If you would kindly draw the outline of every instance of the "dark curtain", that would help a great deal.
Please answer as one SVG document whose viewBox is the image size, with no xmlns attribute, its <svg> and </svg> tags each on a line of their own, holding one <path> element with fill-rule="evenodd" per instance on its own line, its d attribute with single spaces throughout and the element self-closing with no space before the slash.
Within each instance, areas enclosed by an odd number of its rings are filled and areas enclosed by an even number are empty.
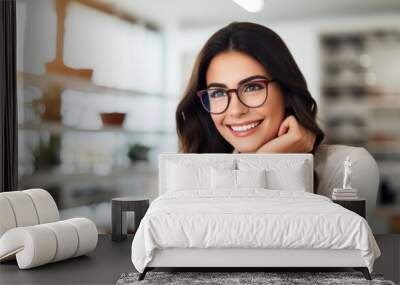
<svg viewBox="0 0 400 285">
<path fill-rule="evenodd" d="M 18 172 L 17 135 L 17 105 L 16 82 L 16 5 L 15 0 L 0 0 L 0 156 L 0 191 L 13 191 L 17 190 L 18 177 L 17 170 Z"/>
</svg>

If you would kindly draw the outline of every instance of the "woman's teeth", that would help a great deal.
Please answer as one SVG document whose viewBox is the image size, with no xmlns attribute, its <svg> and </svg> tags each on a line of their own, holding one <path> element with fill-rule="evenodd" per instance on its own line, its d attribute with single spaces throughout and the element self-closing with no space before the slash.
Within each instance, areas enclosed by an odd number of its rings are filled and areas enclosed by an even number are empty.
<svg viewBox="0 0 400 285">
<path fill-rule="evenodd" d="M 247 125 L 237 126 L 230 125 L 232 126 L 230 126 L 233 130 L 238 132 L 245 131 L 249 130 L 250 129 L 254 128 L 259 125 L 261 121 L 257 121 Z"/>
</svg>

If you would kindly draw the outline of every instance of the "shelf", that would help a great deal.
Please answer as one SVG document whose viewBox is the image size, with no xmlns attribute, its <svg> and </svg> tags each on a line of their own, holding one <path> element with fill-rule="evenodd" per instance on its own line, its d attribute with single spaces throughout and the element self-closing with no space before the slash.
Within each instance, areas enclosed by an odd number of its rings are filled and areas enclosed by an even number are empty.
<svg viewBox="0 0 400 285">
<path fill-rule="evenodd" d="M 320 107 L 325 109 L 334 110 L 352 109 L 357 107 L 357 109 L 368 110 L 388 110 L 393 109 L 395 110 L 400 109 L 400 94 L 398 100 L 381 100 L 371 99 L 366 96 L 364 98 L 356 99 L 351 99 L 351 96 L 344 95 L 340 95 L 339 99 L 331 99 L 327 97 L 323 98 L 325 104 L 327 105 Z"/>
<path fill-rule="evenodd" d="M 23 175 L 19 178 L 20 184 L 29 186 L 30 185 L 46 185 L 63 184 L 85 182 L 92 180 L 97 182 L 108 182 L 113 181 L 110 179 L 116 179 L 122 177 L 131 176 L 139 174 L 143 176 L 149 176 L 158 175 L 158 169 L 153 167 L 148 163 L 144 162 L 139 162 L 136 164 L 132 164 L 131 166 L 123 168 L 122 167 L 116 168 L 106 174 L 102 175 L 89 172 L 77 173 L 64 173 L 59 170 L 40 171 L 31 175 Z"/>
<path fill-rule="evenodd" d="M 399 140 L 393 141 L 373 141 L 369 140 L 366 146 L 366 148 L 367 148 L 374 151 L 387 152 L 391 153 L 395 151 L 398 152 L 400 152 L 400 142 Z"/>
<path fill-rule="evenodd" d="M 322 78 L 321 83 L 322 90 L 323 89 L 329 89 L 338 90 L 347 89 L 345 90 L 352 89 L 365 89 L 367 92 L 369 87 L 365 84 L 364 80 L 350 80 L 346 82 L 347 81 L 336 80 L 338 79 L 332 80 L 331 76 L 328 78 Z"/>
<path fill-rule="evenodd" d="M 19 72 L 17 75 L 17 79 L 22 81 L 26 84 L 36 87 L 40 88 L 44 90 L 51 86 L 55 85 L 59 85 L 66 89 L 79 91 L 89 93 L 95 93 L 96 95 L 100 94 L 107 94 L 130 96 L 149 97 L 158 98 L 164 100 L 169 100 L 174 101 L 179 100 L 179 98 L 165 95 L 125 89 L 116 88 L 112 87 L 97 85 L 90 81 L 81 78 L 71 77 L 60 75 L 51 74 L 39 75 L 28 73 Z"/>
<path fill-rule="evenodd" d="M 400 216 L 400 205 L 392 205 L 388 206 L 377 206 L 376 210 L 379 215 L 388 217 L 399 216 Z"/>
<path fill-rule="evenodd" d="M 97 129 L 81 128 L 74 127 L 70 126 L 66 126 L 60 123 L 47 122 L 43 122 L 39 124 L 27 123 L 17 125 L 19 130 L 29 130 L 44 131 L 48 131 L 55 134 L 60 134 L 66 132 L 81 132 L 90 133 L 107 132 L 128 134 L 159 135 L 176 135 L 176 131 L 160 130 L 138 130 L 126 129 L 122 127 L 105 126 Z"/>
<path fill-rule="evenodd" d="M 380 174 L 384 176 L 392 177 L 394 178 L 399 177 L 400 173 L 399 165 L 400 163 L 398 162 L 393 162 L 387 161 L 377 160 L 377 162 Z"/>
<path fill-rule="evenodd" d="M 388 97 L 386 98 L 376 98 L 376 97 L 368 99 L 368 104 L 369 108 L 374 109 L 400 109 L 400 94 L 396 94 L 398 95 L 387 96 L 383 95 L 382 97 Z"/>
</svg>

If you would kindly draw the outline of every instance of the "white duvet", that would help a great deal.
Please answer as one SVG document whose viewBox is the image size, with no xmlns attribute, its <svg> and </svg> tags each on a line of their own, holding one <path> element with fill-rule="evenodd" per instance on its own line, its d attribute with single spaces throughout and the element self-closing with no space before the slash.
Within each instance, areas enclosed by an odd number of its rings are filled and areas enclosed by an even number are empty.
<svg viewBox="0 0 400 285">
<path fill-rule="evenodd" d="M 247 189 L 238 191 L 219 191 L 215 193 L 200 191 L 182 191 L 165 193 L 153 201 L 138 228 L 132 244 L 132 261 L 136 269 L 141 273 L 152 259 L 154 250 L 172 247 L 185 248 L 191 247 L 198 248 L 304 248 L 331 249 L 358 249 L 370 272 L 372 271 L 374 260 L 380 256 L 380 252 L 366 219 L 334 203 L 327 197 L 306 192 L 258 189 Z"/>
</svg>

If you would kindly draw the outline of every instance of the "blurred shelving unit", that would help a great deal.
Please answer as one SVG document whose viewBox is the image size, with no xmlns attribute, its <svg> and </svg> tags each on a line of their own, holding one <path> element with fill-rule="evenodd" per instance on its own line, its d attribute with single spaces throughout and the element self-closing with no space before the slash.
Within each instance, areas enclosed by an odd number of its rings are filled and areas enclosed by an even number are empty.
<svg viewBox="0 0 400 285">
<path fill-rule="evenodd" d="M 60 183 L 77 183 L 96 179 L 96 181 L 103 180 L 107 181 L 111 179 L 117 179 L 121 177 L 137 174 L 142 175 L 152 175 L 158 170 L 147 163 L 138 163 L 138 164 L 125 167 L 120 167 L 112 169 L 108 172 L 103 174 L 97 174 L 93 172 L 84 172 L 70 173 L 66 172 L 61 169 L 53 169 L 50 171 L 43 171 L 21 177 L 21 180 L 24 184 L 20 186 L 35 184 L 40 184 L 44 186 L 49 185 Z"/>
<path fill-rule="evenodd" d="M 134 102 L 138 99 L 142 102 L 160 102 L 161 107 L 164 102 L 174 100 L 160 94 L 156 94 L 96 85 L 91 82 L 77 78 L 55 75 L 45 75 L 19 74 L 18 78 L 20 86 L 24 90 L 23 103 L 23 114 L 18 125 L 19 134 L 30 144 L 24 146 L 21 152 L 19 186 L 22 189 L 39 187 L 44 188 L 52 194 L 61 210 L 61 214 L 67 217 L 82 215 L 94 220 L 101 232 L 109 232 L 110 216 L 109 202 L 113 197 L 143 194 L 156 198 L 158 189 L 157 180 L 158 173 L 156 155 L 163 150 L 162 145 L 167 138 L 174 140 L 176 136 L 175 131 L 164 128 L 161 120 L 148 126 L 144 126 L 108 125 L 101 123 L 100 112 L 93 111 L 89 116 L 95 117 L 95 123 L 84 125 L 79 125 L 79 120 L 71 124 L 66 123 L 63 117 L 73 105 L 65 107 L 67 94 L 50 94 L 50 98 L 62 97 L 54 101 L 43 102 L 43 91 L 58 85 L 57 90 L 71 90 L 76 91 L 85 96 L 85 101 L 90 100 L 100 106 L 110 104 L 106 97 L 114 98 L 123 97 L 122 101 Z M 146 161 L 130 161 L 127 155 L 130 145 L 135 143 L 150 147 L 153 155 Z M 43 119 L 43 112 L 47 107 L 57 114 L 55 119 Z M 35 160 L 42 159 L 47 161 L 44 166 L 35 166 Z M 37 90 L 36 95 L 30 96 L 31 90 Z M 132 112 L 128 110 L 126 114 L 128 120 Z M 79 96 L 75 103 L 80 104 Z M 140 110 L 139 102 L 136 108 Z M 52 145 L 52 140 L 57 142 Z"/>
<path fill-rule="evenodd" d="M 158 98 L 164 100 L 172 100 L 175 98 L 168 97 L 161 94 L 139 91 L 141 90 L 124 89 L 107 86 L 99 85 L 87 80 L 78 77 L 74 77 L 57 74 L 53 74 L 37 75 L 36 74 L 19 72 L 17 75 L 17 79 L 22 81 L 31 86 L 37 87 L 41 89 L 46 89 L 54 85 L 61 86 L 65 89 L 74 90 L 91 94 L 111 94 L 122 96 L 122 95 L 129 96 L 136 96 L 153 97 Z"/>
<path fill-rule="evenodd" d="M 110 218 L 110 207 L 109 202 L 113 197 L 145 194 L 153 198 L 157 196 L 158 187 L 157 182 L 157 154 L 163 150 L 163 143 L 168 139 L 174 141 L 176 135 L 175 131 L 163 128 L 162 121 L 145 126 L 107 125 L 101 123 L 100 113 L 93 112 L 88 115 L 96 118 L 95 123 L 90 125 L 67 124 L 64 120 L 62 111 L 68 114 L 69 110 L 64 108 L 66 94 L 61 94 L 60 104 L 46 103 L 44 108 L 60 109 L 55 113 L 61 113 L 61 118 L 54 120 L 43 119 L 35 103 L 36 97 L 32 99 L 29 94 L 30 89 L 46 90 L 55 84 L 78 92 L 100 106 L 103 97 L 107 106 L 107 97 L 122 96 L 131 100 L 139 99 L 141 103 L 150 100 L 161 103 L 172 100 L 159 94 L 150 94 L 128 90 L 99 86 L 83 80 L 58 76 L 27 76 L 19 76 L 19 83 L 24 90 L 23 115 L 18 125 L 19 135 L 26 142 L 24 146 L 20 146 L 20 167 L 19 187 L 23 189 L 40 187 L 49 191 L 55 199 L 63 216 L 70 217 L 78 215 L 87 217 L 95 221 L 100 232 L 109 232 Z M 139 144 L 151 148 L 147 161 L 131 161 L 127 154 L 131 144 Z M 128 110 L 126 114 L 128 120 L 132 112 Z M 44 164 L 37 161 L 44 159 Z M 128 222 L 133 219 L 133 217 L 128 217 Z M 75 102 L 79 104 L 79 97 Z"/>
<path fill-rule="evenodd" d="M 380 169 L 381 181 L 378 197 L 377 214 L 386 218 L 388 222 L 388 231 L 400 233 L 400 168 L 400 76 L 398 72 L 398 66 L 400 66 L 400 30 L 379 28 L 371 30 L 348 30 L 341 32 L 324 32 L 320 34 L 321 77 L 321 112 L 323 127 L 326 133 L 326 142 L 359 146 L 363 146 L 374 156 Z"/>
<path fill-rule="evenodd" d="M 23 47 L 23 52 L 17 57 L 20 64 L 17 75 L 18 92 L 19 188 L 44 188 L 52 194 L 64 218 L 76 216 L 86 216 L 94 221 L 101 232 L 109 232 L 111 223 L 110 198 L 121 196 L 146 195 L 152 199 L 157 196 L 158 153 L 165 151 L 174 151 L 177 140 L 173 122 L 174 114 L 167 110 L 173 110 L 178 99 L 164 94 L 164 41 L 159 25 L 128 12 L 117 9 L 111 4 L 82 0 L 54 0 L 32 4 L 30 0 L 17 8 L 25 10 L 19 14 L 18 23 L 21 31 L 18 44 Z M 41 26 L 40 18 L 48 17 L 50 25 Z"/>
<path fill-rule="evenodd" d="M 100 132 L 121 133 L 142 135 L 150 134 L 163 135 L 175 135 L 175 132 L 166 130 L 149 130 L 145 129 L 141 130 L 130 129 L 118 127 L 110 126 L 105 126 L 97 128 L 81 128 L 69 126 L 60 123 L 48 122 L 43 122 L 45 123 L 35 124 L 29 123 L 19 124 L 18 128 L 21 130 L 25 130 L 40 131 L 46 130 L 52 133 L 57 134 L 61 134 L 64 132 L 74 132 L 93 133 Z"/>
</svg>

